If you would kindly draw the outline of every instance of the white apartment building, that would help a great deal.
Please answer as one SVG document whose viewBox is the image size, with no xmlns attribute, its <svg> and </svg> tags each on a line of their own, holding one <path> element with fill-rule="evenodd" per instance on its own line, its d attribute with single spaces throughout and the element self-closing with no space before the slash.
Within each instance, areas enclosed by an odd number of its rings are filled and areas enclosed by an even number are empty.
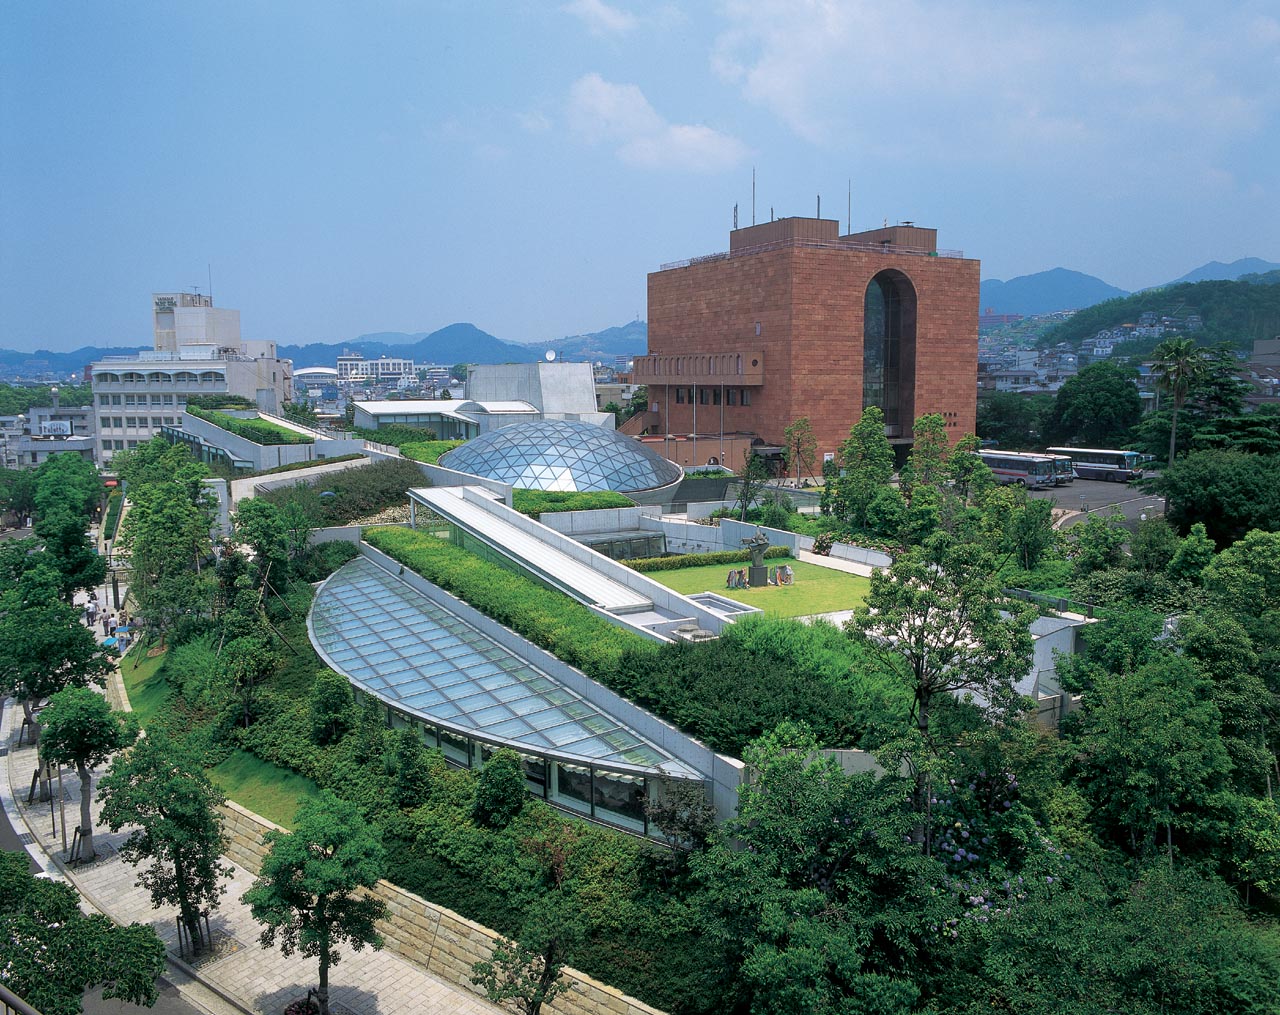
<svg viewBox="0 0 1280 1015">
<path fill-rule="evenodd" d="M 337 379 L 339 383 L 360 382 L 388 383 L 415 376 L 416 369 L 414 360 L 384 356 L 374 360 L 368 360 L 360 353 L 345 352 L 337 358 Z"/>
<path fill-rule="evenodd" d="M 115 452 L 133 448 L 157 435 L 163 426 L 181 426 L 188 396 L 224 394 L 248 398 L 264 411 L 277 413 L 292 396 L 292 361 L 278 358 L 274 341 L 244 341 L 240 338 L 239 311 L 212 307 L 209 297 L 196 294 L 155 294 L 155 350 L 133 356 L 108 356 L 90 365 L 101 463 L 108 463 Z"/>
</svg>

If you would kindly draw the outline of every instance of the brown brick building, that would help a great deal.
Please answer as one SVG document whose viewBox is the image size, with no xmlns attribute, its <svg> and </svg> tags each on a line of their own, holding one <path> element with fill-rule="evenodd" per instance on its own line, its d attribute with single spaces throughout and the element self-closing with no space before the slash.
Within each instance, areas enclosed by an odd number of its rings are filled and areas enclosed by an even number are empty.
<svg viewBox="0 0 1280 1015">
<path fill-rule="evenodd" d="M 731 231 L 729 252 L 668 266 L 648 276 L 648 354 L 635 361 L 635 383 L 648 385 L 650 410 L 645 419 L 650 433 L 679 434 L 752 433 L 768 444 L 781 444 L 785 426 L 803 415 L 811 419 L 821 454 L 835 451 L 867 404 L 884 408 L 888 435 L 894 443 L 910 444 L 913 419 L 928 412 L 943 413 L 954 441 L 975 428 L 979 262 L 936 247 L 936 231 L 908 224 L 841 236 L 836 220 L 789 218 Z"/>
</svg>

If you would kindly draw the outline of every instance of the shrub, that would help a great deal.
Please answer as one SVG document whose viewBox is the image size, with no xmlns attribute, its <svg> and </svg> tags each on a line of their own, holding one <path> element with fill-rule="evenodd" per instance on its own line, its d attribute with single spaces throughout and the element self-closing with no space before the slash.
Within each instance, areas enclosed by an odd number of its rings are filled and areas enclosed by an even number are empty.
<svg viewBox="0 0 1280 1015">
<path fill-rule="evenodd" d="M 376 429 L 354 428 L 353 433 L 366 440 L 403 449 L 405 445 L 412 444 L 436 442 L 438 434 L 434 430 L 401 424 L 396 424 Z"/>
<path fill-rule="evenodd" d="M 751 552 L 747 550 L 729 550 L 703 553 L 685 554 L 653 558 L 639 558 L 620 562 L 637 571 L 645 573 L 714 565 L 748 562 L 751 558 Z M 792 556 L 788 546 L 772 546 L 764 554 L 766 560 Z"/>
<path fill-rule="evenodd" d="M 813 545 L 812 552 L 817 555 L 829 556 L 835 541 L 834 535 L 830 532 L 823 532 L 816 537 Z"/>
<path fill-rule="evenodd" d="M 238 473 L 236 478 L 245 478 L 251 476 L 266 476 L 312 468 L 317 466 L 362 459 L 367 456 L 357 452 L 348 454 L 320 459 L 290 463 L 250 473 Z"/>
<path fill-rule="evenodd" d="M 257 410 L 257 405 L 253 400 L 243 396 L 228 394 L 209 394 L 205 395 L 194 395 L 188 396 L 186 404 L 188 408 L 193 408 L 209 410 L 229 409 L 240 410 Z"/>
<path fill-rule="evenodd" d="M 315 509 L 321 526 L 342 525 L 393 506 L 406 503 L 408 489 L 428 485 L 421 471 L 414 462 L 400 459 L 378 461 L 365 467 L 326 474 L 263 493 L 260 498 L 283 508 L 295 499 L 307 510 Z"/>
<path fill-rule="evenodd" d="M 443 454 L 461 445 L 466 442 L 459 440 L 420 440 L 399 445 L 401 454 L 414 461 L 435 465 Z"/>
<path fill-rule="evenodd" d="M 123 494 L 117 489 L 110 494 L 104 518 L 102 531 L 104 539 L 111 540 L 115 539 L 121 513 L 123 501 Z"/>
<path fill-rule="evenodd" d="M 635 506 L 635 502 L 619 493 L 608 491 L 551 491 L 518 489 L 513 491 L 512 500 L 513 508 L 535 519 L 539 518 L 542 513 L 549 512 L 612 509 Z"/>
<path fill-rule="evenodd" d="M 473 818 L 481 825 L 496 829 L 504 829 L 523 808 L 528 798 L 528 791 L 519 755 L 513 750 L 503 748 L 496 752 L 483 767 L 478 778 L 472 812 Z"/>
<path fill-rule="evenodd" d="M 355 543 L 339 540 L 310 546 L 291 562 L 290 571 L 292 576 L 309 583 L 322 581 L 344 564 L 358 556 L 359 550 Z"/>
<path fill-rule="evenodd" d="M 311 735 L 315 743 L 322 745 L 337 741 L 353 726 L 355 718 L 354 698 L 350 684 L 345 677 L 331 670 L 326 669 L 319 672 L 312 687 L 309 699 L 311 722 Z"/>
</svg>

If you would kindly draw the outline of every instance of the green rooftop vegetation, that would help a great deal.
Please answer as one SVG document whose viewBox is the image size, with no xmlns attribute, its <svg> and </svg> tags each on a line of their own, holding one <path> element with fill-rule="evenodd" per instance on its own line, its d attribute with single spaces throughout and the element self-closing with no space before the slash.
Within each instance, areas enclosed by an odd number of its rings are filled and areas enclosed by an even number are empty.
<svg viewBox="0 0 1280 1015">
<path fill-rule="evenodd" d="M 766 615 L 778 617 L 793 617 L 849 610 L 863 604 L 870 586 L 869 578 L 801 561 L 786 561 L 794 570 L 794 584 L 787 586 L 766 586 L 743 589 L 726 587 L 726 574 L 736 565 L 724 564 L 656 572 L 649 576 L 681 594 L 710 591 L 764 611 Z M 779 561 L 766 561 L 771 570 L 777 567 Z M 745 562 L 736 568 L 748 567 Z"/>
<path fill-rule="evenodd" d="M 514 509 L 535 519 L 548 512 L 578 511 L 622 508 L 635 506 L 635 502 L 623 494 L 610 491 L 550 491 L 526 489 L 515 489 L 512 494 L 512 505 Z"/>
<path fill-rule="evenodd" d="M 266 446 L 279 445 L 295 445 L 312 444 L 316 441 L 313 436 L 299 433 L 281 425 L 256 417 L 245 419 L 235 417 L 221 411 L 198 408 L 188 405 L 185 411 L 194 416 L 229 432 L 257 444 Z"/>
</svg>

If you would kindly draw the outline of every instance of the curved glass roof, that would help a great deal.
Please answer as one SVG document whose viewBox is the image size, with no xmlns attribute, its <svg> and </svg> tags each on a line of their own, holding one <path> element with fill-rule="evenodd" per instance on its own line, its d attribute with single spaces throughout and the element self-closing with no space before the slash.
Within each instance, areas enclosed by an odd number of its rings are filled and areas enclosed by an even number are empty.
<svg viewBox="0 0 1280 1015">
<path fill-rule="evenodd" d="M 410 713 L 531 752 L 598 763 L 662 769 L 670 774 L 692 776 L 696 773 L 507 648 L 499 644 L 363 556 L 337 570 L 318 591 L 308 621 L 312 641 L 326 663 L 362 688 Z"/>
<path fill-rule="evenodd" d="M 443 455 L 438 463 L 443 467 L 508 483 L 518 488 L 560 491 L 642 491 L 674 483 L 684 475 L 681 468 L 633 439 L 606 428 L 576 421 L 547 420 L 517 424 L 490 431 Z"/>
</svg>

